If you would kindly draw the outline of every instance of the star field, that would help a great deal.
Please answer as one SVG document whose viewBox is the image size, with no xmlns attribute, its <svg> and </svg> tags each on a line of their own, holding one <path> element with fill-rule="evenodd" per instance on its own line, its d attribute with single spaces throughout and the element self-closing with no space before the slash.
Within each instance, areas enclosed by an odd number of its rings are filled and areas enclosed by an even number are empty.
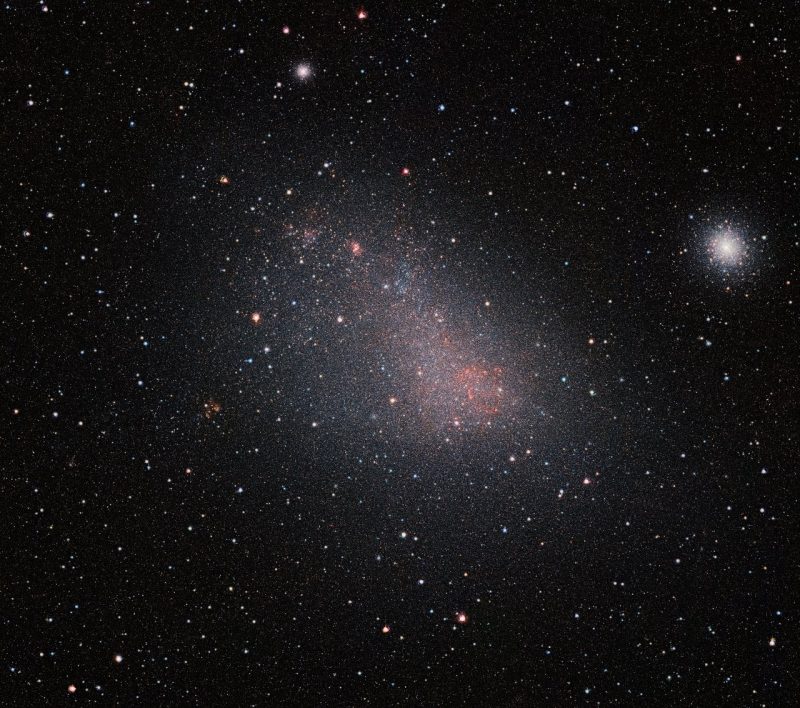
<svg viewBox="0 0 800 708">
<path fill-rule="evenodd" d="M 797 11 L 791 4 L 483 3 L 5 3 L 0 63 L 3 88 L 2 269 L 4 499 L 2 693 L 6 705 L 296 706 L 795 705 L 798 692 L 796 511 L 798 327 L 798 128 Z"/>
</svg>

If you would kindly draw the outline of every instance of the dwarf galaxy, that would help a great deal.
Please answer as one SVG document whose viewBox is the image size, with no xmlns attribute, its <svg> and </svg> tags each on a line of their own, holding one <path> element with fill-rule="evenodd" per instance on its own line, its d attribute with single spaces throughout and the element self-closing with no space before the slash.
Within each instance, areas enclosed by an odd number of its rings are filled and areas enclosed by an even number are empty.
<svg viewBox="0 0 800 708">
<path fill-rule="evenodd" d="M 798 103 L 796 13 L 790 4 L 396 2 L 26 3 L 8 0 L 0 56 L 4 112 L 2 189 L 4 490 L 3 705 L 298 706 L 794 705 L 797 692 L 797 539 L 792 482 L 798 460 Z"/>
</svg>

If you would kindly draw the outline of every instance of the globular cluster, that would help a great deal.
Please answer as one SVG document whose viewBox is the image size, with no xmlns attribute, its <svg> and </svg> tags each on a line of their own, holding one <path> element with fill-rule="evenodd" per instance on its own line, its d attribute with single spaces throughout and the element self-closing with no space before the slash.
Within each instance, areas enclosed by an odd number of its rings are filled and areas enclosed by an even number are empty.
<svg viewBox="0 0 800 708">
<path fill-rule="evenodd" d="M 708 248 L 710 262 L 723 270 L 742 268 L 746 264 L 749 255 L 746 241 L 738 232 L 727 225 L 723 225 L 713 230 Z"/>
<path fill-rule="evenodd" d="M 4 705 L 347 706 L 795 705 L 798 694 L 796 516 L 798 325 L 798 93 L 794 7 L 778 5 L 514 3 L 25 3 L 8 0 L 0 52 L 4 118 L 2 195 L 4 488 L 2 663 Z"/>
</svg>

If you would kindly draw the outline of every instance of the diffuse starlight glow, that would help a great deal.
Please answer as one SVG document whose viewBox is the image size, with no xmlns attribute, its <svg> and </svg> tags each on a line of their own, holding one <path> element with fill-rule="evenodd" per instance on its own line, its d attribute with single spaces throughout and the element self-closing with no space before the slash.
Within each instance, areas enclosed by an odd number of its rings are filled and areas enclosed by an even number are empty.
<svg viewBox="0 0 800 708">
<path fill-rule="evenodd" d="M 286 260 L 297 265 L 285 270 L 286 282 L 274 285 L 281 301 L 295 302 L 292 296 L 297 280 L 311 274 L 308 294 L 315 305 L 300 318 L 290 309 L 289 317 L 273 320 L 283 336 L 297 325 L 291 351 L 302 352 L 298 380 L 315 383 L 284 386 L 295 410 L 323 423 L 319 428 L 337 436 L 337 445 L 349 446 L 356 428 L 366 437 L 377 435 L 395 440 L 403 449 L 437 446 L 459 440 L 486 446 L 500 435 L 528 441 L 532 425 L 539 426 L 540 411 L 533 422 L 533 407 L 521 404 L 530 398 L 529 386 L 523 383 L 530 364 L 519 336 L 505 329 L 500 311 L 486 316 L 486 292 L 477 263 L 472 283 L 429 265 L 439 260 L 441 251 L 452 247 L 449 239 L 423 241 L 410 227 L 359 219 L 343 205 L 328 205 L 325 210 L 307 209 L 304 218 L 285 233 L 286 245 L 301 257 Z M 320 236 L 312 241 L 297 238 L 296 234 L 312 230 Z M 346 227 L 337 229 L 339 211 Z M 275 319 L 262 315 L 262 322 Z M 340 434 L 347 425 L 348 435 Z"/>
</svg>

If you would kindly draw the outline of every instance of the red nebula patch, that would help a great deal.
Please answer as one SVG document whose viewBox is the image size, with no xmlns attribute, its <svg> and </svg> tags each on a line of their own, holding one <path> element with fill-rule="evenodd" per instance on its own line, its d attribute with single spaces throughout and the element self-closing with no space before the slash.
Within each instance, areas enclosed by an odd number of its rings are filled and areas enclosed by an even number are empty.
<svg viewBox="0 0 800 708">
<path fill-rule="evenodd" d="M 502 396 L 502 367 L 485 368 L 477 365 L 469 365 L 459 370 L 455 376 L 456 387 L 462 392 L 464 397 L 462 404 L 468 411 L 482 415 L 494 415 L 499 413 Z"/>
</svg>

